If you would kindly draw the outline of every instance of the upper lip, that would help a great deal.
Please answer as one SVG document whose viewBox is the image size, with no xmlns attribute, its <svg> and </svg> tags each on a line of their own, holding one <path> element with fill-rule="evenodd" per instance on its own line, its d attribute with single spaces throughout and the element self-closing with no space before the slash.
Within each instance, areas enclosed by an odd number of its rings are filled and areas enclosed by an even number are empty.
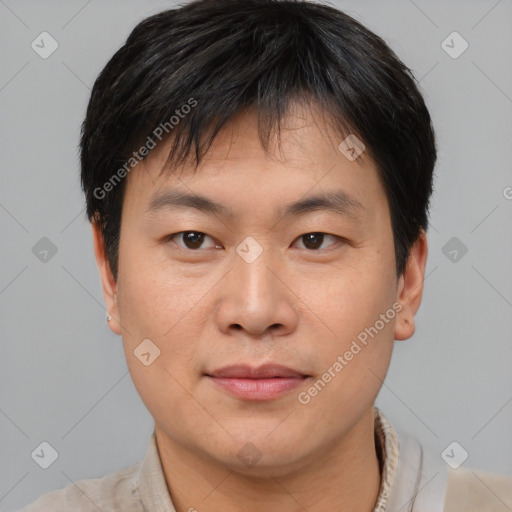
<svg viewBox="0 0 512 512">
<path fill-rule="evenodd" d="M 304 377 L 308 376 L 300 372 L 284 366 L 276 364 L 268 364 L 257 367 L 249 365 L 233 365 L 224 367 L 207 374 L 209 376 L 219 378 L 238 378 L 259 379 L 281 377 Z"/>
</svg>

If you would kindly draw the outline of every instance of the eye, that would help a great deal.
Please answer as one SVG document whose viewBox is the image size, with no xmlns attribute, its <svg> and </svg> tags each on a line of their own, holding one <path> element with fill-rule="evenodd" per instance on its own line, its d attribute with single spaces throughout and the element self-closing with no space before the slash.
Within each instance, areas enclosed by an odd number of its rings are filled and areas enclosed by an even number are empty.
<svg viewBox="0 0 512 512">
<path fill-rule="evenodd" d="M 185 231 L 169 235 L 166 239 L 167 242 L 172 241 L 175 239 L 183 241 L 183 245 L 177 242 L 175 242 L 177 245 L 185 249 L 195 250 L 200 249 L 206 237 L 214 243 L 209 247 L 221 248 L 217 243 L 217 242 L 207 235 L 201 232 L 193 231 Z"/>
<path fill-rule="evenodd" d="M 209 248 L 214 248 L 218 249 L 223 248 L 214 239 L 204 233 L 196 231 L 184 231 L 167 236 L 164 241 L 176 243 L 180 248 L 196 251 L 202 248 L 208 248 L 203 246 L 205 239 L 211 240 Z M 342 238 L 334 235 L 318 232 L 308 233 L 301 236 L 296 240 L 303 241 L 304 248 L 315 251 L 325 249 L 325 247 L 322 248 L 326 237 L 329 237 L 335 241 L 342 241 Z M 329 247 L 335 244 L 330 244 Z"/>
<path fill-rule="evenodd" d="M 299 237 L 297 240 L 303 240 L 305 248 L 313 250 L 319 250 L 324 241 L 325 237 L 329 237 L 333 239 L 338 241 L 342 241 L 341 237 L 336 236 L 325 233 L 308 233 Z"/>
</svg>

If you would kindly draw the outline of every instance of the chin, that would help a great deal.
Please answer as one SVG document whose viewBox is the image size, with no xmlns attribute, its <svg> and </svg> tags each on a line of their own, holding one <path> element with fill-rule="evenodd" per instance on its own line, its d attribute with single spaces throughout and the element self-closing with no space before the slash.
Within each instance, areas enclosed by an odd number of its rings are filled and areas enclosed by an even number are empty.
<svg viewBox="0 0 512 512">
<path fill-rule="evenodd" d="M 267 479 L 271 476 L 285 476 L 302 469 L 307 464 L 314 447 L 308 446 L 307 437 L 303 442 L 295 437 L 291 437 L 284 431 L 272 440 L 264 434 L 259 437 L 255 436 L 250 438 L 246 435 L 242 437 L 235 437 L 232 443 L 219 449 L 216 453 L 212 453 L 211 444 L 208 448 L 203 447 L 215 462 L 238 474 L 258 478 L 263 478 Z"/>
</svg>

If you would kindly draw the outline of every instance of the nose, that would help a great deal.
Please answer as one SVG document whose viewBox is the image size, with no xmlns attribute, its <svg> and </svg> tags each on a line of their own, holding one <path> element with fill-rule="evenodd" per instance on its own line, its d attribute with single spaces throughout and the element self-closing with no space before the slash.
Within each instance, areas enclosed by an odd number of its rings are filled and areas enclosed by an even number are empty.
<svg viewBox="0 0 512 512">
<path fill-rule="evenodd" d="M 284 264 L 277 261 L 272 256 L 270 250 L 263 250 L 262 254 L 254 261 L 248 262 L 236 253 L 231 271 L 225 276 L 221 293 L 217 307 L 217 320 L 221 331 L 227 334 L 231 334 L 242 331 L 254 338 L 262 338 L 271 336 L 281 336 L 291 333 L 296 329 L 298 321 L 297 294 L 293 292 L 290 273 L 285 268 Z"/>
</svg>

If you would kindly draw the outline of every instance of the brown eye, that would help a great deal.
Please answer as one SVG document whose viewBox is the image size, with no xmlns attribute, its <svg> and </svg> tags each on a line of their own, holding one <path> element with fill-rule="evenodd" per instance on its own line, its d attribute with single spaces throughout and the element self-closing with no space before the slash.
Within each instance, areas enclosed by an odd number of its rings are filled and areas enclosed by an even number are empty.
<svg viewBox="0 0 512 512">
<path fill-rule="evenodd" d="M 318 250 L 322 245 L 324 241 L 325 237 L 330 237 L 333 239 L 338 239 L 340 238 L 333 235 L 323 233 L 307 233 L 298 238 L 302 240 L 304 245 L 306 249 L 314 250 Z"/>
<path fill-rule="evenodd" d="M 218 248 L 219 247 L 213 239 L 207 235 L 203 233 L 194 231 L 183 231 L 185 232 L 176 233 L 168 237 L 166 241 L 173 241 L 174 239 L 178 240 L 175 243 L 179 246 L 185 249 L 195 250 L 200 249 L 206 239 L 210 239 L 213 243 L 210 247 Z M 181 240 L 181 243 L 177 242 Z"/>
<path fill-rule="evenodd" d="M 186 232 L 182 234 L 182 239 L 187 247 L 191 249 L 198 249 L 203 244 L 205 234 L 197 232 Z"/>
</svg>

